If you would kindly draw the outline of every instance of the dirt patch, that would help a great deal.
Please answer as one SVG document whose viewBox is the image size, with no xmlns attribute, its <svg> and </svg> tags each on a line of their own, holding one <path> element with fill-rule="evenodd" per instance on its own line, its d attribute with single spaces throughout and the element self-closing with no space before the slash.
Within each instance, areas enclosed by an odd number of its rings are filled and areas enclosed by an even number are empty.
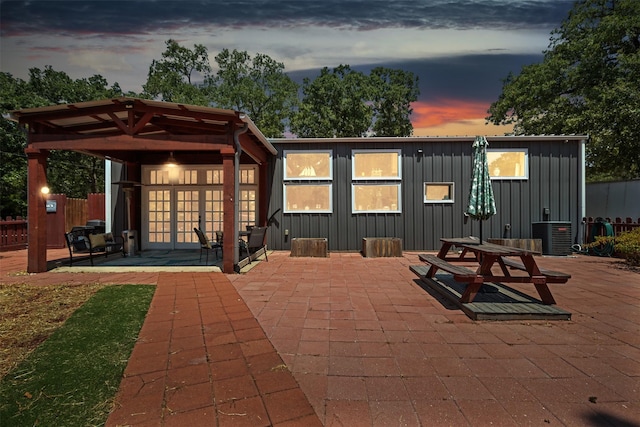
<svg viewBox="0 0 640 427">
<path fill-rule="evenodd" d="M 632 272 L 640 274 L 640 266 L 635 266 L 625 262 L 615 262 L 613 265 L 618 269 Z"/>
<path fill-rule="evenodd" d="M 98 284 L 71 284 L 45 285 L 23 284 L 0 284 L 0 379 L 4 376 L 25 358 L 65 322 L 68 317 L 97 291 L 106 285 Z"/>
</svg>

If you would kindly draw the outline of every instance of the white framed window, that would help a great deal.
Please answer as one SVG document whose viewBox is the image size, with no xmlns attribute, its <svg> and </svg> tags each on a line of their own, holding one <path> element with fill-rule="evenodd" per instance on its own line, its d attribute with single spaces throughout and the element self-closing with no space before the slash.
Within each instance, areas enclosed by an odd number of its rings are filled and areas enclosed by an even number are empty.
<svg viewBox="0 0 640 427">
<path fill-rule="evenodd" d="M 283 212 L 286 213 L 332 213 L 332 183 L 299 183 L 285 182 L 283 188 L 284 207 Z"/>
<path fill-rule="evenodd" d="M 401 180 L 401 150 L 352 150 L 352 180 Z"/>
<path fill-rule="evenodd" d="M 454 182 L 424 182 L 424 203 L 454 203 Z"/>
<path fill-rule="evenodd" d="M 352 201 L 352 213 L 401 213 L 401 184 L 396 181 L 402 180 L 401 165 L 401 150 L 390 149 L 382 150 L 367 149 L 361 150 L 355 148 L 352 152 L 352 185 L 351 189 Z"/>
<path fill-rule="evenodd" d="M 487 156 L 490 178 L 497 180 L 528 180 L 528 149 L 524 148 L 518 148 L 516 149 L 487 149 Z"/>
<path fill-rule="evenodd" d="M 332 204 L 332 191 L 333 165 L 332 150 L 284 150 L 283 155 L 283 175 L 284 179 L 283 188 L 283 213 L 331 213 L 333 209 Z"/>
<path fill-rule="evenodd" d="M 397 213 L 401 212 L 401 199 L 400 184 L 392 184 L 352 183 L 352 213 Z"/>
<path fill-rule="evenodd" d="M 332 180 L 332 150 L 324 150 L 296 151 L 286 150 L 283 152 L 284 180 Z"/>
</svg>

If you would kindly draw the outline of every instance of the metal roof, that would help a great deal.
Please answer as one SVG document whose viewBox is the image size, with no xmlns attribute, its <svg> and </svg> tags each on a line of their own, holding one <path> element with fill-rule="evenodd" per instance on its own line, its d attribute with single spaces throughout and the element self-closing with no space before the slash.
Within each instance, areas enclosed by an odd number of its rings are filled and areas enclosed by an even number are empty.
<svg viewBox="0 0 640 427">
<path fill-rule="evenodd" d="M 351 137 L 329 138 L 269 138 L 269 142 L 277 144 L 298 143 L 324 144 L 341 143 L 357 144 L 398 142 L 399 143 L 426 143 L 451 142 L 472 143 L 476 136 L 411 136 L 409 137 Z M 538 141 L 561 142 L 577 142 L 588 141 L 589 135 L 575 135 L 509 135 L 485 136 L 489 142 L 509 141 L 530 142 Z"/>
</svg>

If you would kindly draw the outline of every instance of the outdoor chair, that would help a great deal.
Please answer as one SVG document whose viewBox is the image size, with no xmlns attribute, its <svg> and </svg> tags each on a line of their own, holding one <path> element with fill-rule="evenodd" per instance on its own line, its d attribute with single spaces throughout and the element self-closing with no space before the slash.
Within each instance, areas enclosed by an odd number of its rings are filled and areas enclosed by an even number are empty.
<svg viewBox="0 0 640 427">
<path fill-rule="evenodd" d="M 198 238 L 201 247 L 200 254 L 200 261 L 201 263 L 202 254 L 204 250 L 206 254 L 206 259 L 205 264 L 208 265 L 208 257 L 209 251 L 214 251 L 216 255 L 216 260 L 218 257 L 218 250 L 222 251 L 222 244 L 219 242 L 211 242 L 205 234 L 198 228 L 194 227 L 194 231 Z"/>
<path fill-rule="evenodd" d="M 264 248 L 265 260 L 268 261 L 266 249 L 266 235 L 267 227 L 253 227 L 250 232 L 247 239 L 246 247 L 241 247 L 242 250 L 246 251 L 251 263 L 251 255 L 255 253 L 260 249 Z"/>
<path fill-rule="evenodd" d="M 89 253 L 90 265 L 94 266 L 93 255 L 97 253 L 105 253 L 105 258 L 109 255 L 115 253 L 121 253 L 123 257 L 127 255 L 124 250 L 124 242 L 122 238 L 117 236 L 120 240 L 116 240 L 112 233 L 98 233 L 85 235 L 85 230 L 73 230 L 64 234 L 69 251 L 70 256 L 68 265 L 72 266 L 74 253 Z"/>
</svg>

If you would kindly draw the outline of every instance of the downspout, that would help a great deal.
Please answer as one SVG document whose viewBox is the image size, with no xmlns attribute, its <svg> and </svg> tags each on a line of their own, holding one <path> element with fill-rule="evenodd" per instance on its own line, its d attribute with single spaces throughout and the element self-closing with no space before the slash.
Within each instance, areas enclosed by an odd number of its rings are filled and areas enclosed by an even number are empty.
<svg viewBox="0 0 640 427">
<path fill-rule="evenodd" d="M 105 158 L 105 163 L 104 167 L 105 173 L 104 179 L 105 197 L 105 227 L 108 232 L 113 232 L 112 225 L 112 175 L 111 160 Z"/>
<path fill-rule="evenodd" d="M 248 130 L 248 123 L 245 122 L 242 127 L 234 131 L 233 137 L 236 149 L 235 151 L 234 178 L 234 234 L 233 238 L 234 244 L 234 266 L 237 266 L 239 262 L 239 203 L 240 167 L 240 157 L 242 153 L 242 148 L 239 140 L 239 136 Z"/>
<path fill-rule="evenodd" d="M 582 226 L 582 227 L 579 226 L 580 230 L 580 238 L 575 240 L 580 244 L 585 244 L 584 237 L 586 231 L 581 228 L 586 226 L 583 222 L 583 220 L 586 216 L 586 144 L 589 139 L 588 135 L 587 138 L 580 141 L 580 178 L 579 189 L 580 199 L 579 203 L 580 213 L 580 218 L 578 218 L 578 224 Z"/>
</svg>

